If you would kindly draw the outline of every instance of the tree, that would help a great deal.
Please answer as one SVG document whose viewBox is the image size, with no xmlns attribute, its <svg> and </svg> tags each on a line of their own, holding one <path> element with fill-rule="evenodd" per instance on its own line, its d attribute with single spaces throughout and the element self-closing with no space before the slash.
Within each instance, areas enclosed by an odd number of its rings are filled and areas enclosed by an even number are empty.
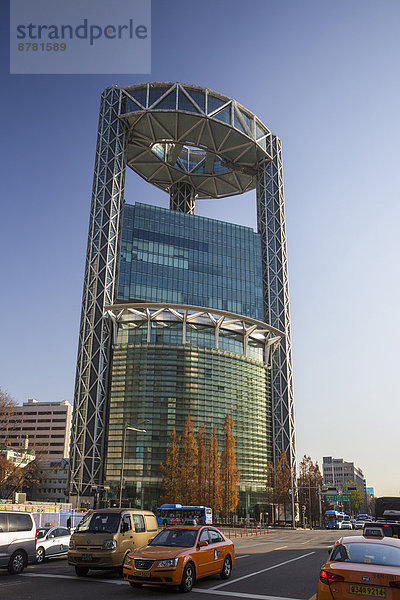
<svg viewBox="0 0 400 600">
<path fill-rule="evenodd" d="M 237 489 L 237 484 L 240 477 L 240 473 L 236 468 L 235 439 L 233 433 L 234 423 L 227 412 L 224 423 L 224 444 L 221 456 L 221 470 L 222 492 L 222 506 L 225 519 L 229 520 L 230 516 L 236 509 L 239 499 Z"/>
<path fill-rule="evenodd" d="M 346 483 L 344 487 L 344 491 L 350 492 L 350 501 L 347 505 L 347 511 L 353 515 L 357 514 L 360 508 L 363 504 L 365 500 L 364 494 L 362 489 L 356 485 L 355 481 Z"/>
<path fill-rule="evenodd" d="M 16 403 L 15 402 L 8 393 L 0 388 L 0 434 L 4 439 L 5 445 L 9 444 L 8 443 L 8 435 L 11 430 L 14 429 L 13 418 L 15 414 Z"/>
<path fill-rule="evenodd" d="M 206 505 L 212 508 L 214 513 L 221 510 L 222 504 L 221 482 L 219 462 L 218 449 L 218 441 L 216 431 L 216 427 L 214 426 L 211 433 L 210 438 L 209 452 L 207 464 L 207 490 Z"/>
<path fill-rule="evenodd" d="M 160 504 L 165 503 L 176 503 L 178 500 L 180 492 L 180 478 L 179 459 L 180 447 L 179 449 L 180 438 L 178 437 L 175 429 L 174 428 L 170 435 L 170 442 L 165 461 L 160 465 L 163 476 L 161 486 Z"/>
<path fill-rule="evenodd" d="M 182 504 L 190 505 L 195 504 L 197 500 L 196 496 L 197 492 L 197 477 L 198 449 L 192 421 L 189 413 L 186 421 L 184 431 L 182 437 L 180 456 L 179 465 L 180 463 L 180 496 Z"/>
<path fill-rule="evenodd" d="M 198 432 L 197 441 L 198 454 L 197 463 L 197 489 L 196 491 L 197 503 L 201 505 L 206 505 L 206 495 L 207 497 L 206 481 L 207 477 L 206 452 L 204 441 L 205 431 L 205 426 L 202 424 L 199 428 Z"/>
<path fill-rule="evenodd" d="M 275 500 L 274 494 L 275 480 L 275 471 L 274 466 L 272 462 L 268 462 L 266 469 L 266 475 L 265 496 L 265 500 L 267 504 L 272 504 Z"/>
<path fill-rule="evenodd" d="M 286 522 L 287 510 L 287 506 L 289 502 L 289 491 L 291 488 L 291 473 L 286 454 L 284 450 L 283 450 L 275 467 L 275 491 L 274 495 L 276 503 L 282 505 L 284 510 L 284 519 Z"/>
<path fill-rule="evenodd" d="M 299 501 L 300 505 L 306 507 L 306 512 L 309 522 L 311 525 L 317 521 L 319 521 L 319 492 L 322 481 L 322 476 L 317 462 L 314 464 L 310 456 L 304 455 L 299 467 L 299 487 L 298 485 Z"/>
</svg>

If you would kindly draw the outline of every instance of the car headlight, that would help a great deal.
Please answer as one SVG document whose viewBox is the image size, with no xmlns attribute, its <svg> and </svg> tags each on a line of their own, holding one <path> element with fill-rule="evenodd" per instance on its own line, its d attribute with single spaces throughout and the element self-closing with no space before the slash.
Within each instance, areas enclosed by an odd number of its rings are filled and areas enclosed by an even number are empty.
<svg viewBox="0 0 400 600">
<path fill-rule="evenodd" d="M 76 548 L 75 543 L 76 542 L 72 539 L 70 539 L 69 544 L 69 549 L 74 549 Z"/>
<path fill-rule="evenodd" d="M 114 540 L 106 540 L 103 545 L 103 549 L 107 550 L 111 550 L 116 548 L 117 544 L 118 543 Z"/>
<path fill-rule="evenodd" d="M 168 567 L 176 567 L 178 563 L 179 558 L 173 558 L 175 559 L 171 559 L 163 560 L 159 561 L 158 566 L 159 567 L 163 568 Z"/>
<path fill-rule="evenodd" d="M 132 566 L 132 558 L 129 557 L 129 555 L 127 555 L 124 560 L 124 566 Z"/>
</svg>

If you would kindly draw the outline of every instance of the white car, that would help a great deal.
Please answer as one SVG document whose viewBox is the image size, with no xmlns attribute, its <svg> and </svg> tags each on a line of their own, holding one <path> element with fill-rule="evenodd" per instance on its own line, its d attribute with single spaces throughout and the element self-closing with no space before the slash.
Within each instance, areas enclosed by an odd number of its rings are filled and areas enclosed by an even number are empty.
<svg viewBox="0 0 400 600">
<path fill-rule="evenodd" d="M 365 522 L 366 521 L 356 520 L 356 522 L 354 524 L 354 529 L 363 529 Z"/>
<path fill-rule="evenodd" d="M 67 556 L 71 534 L 70 530 L 64 527 L 54 526 L 55 527 L 37 528 L 36 563 L 42 563 L 45 559 L 53 557 Z"/>
<path fill-rule="evenodd" d="M 353 528 L 352 524 L 350 520 L 343 520 L 341 524 L 341 529 L 348 529 L 352 530 Z"/>
</svg>

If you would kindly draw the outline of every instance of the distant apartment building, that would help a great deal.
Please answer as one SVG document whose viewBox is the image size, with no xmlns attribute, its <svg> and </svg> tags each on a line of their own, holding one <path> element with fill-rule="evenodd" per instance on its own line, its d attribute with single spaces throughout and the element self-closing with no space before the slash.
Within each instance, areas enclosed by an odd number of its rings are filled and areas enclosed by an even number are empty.
<svg viewBox="0 0 400 600">
<path fill-rule="evenodd" d="M 0 444 L 5 450 L 11 446 L 18 459 L 18 449 L 28 449 L 33 450 L 37 457 L 40 481 L 30 493 L 30 500 L 58 502 L 65 502 L 67 495 L 68 464 L 72 409 L 72 405 L 67 401 L 41 402 L 35 399 L 30 399 L 21 406 L 17 406 L 8 421 L 6 431 L 0 431 Z"/>
<path fill-rule="evenodd" d="M 37 456 L 54 460 L 69 457 L 69 447 L 72 411 L 72 406 L 68 401 L 40 402 L 35 399 L 28 399 L 28 401 L 16 407 L 8 422 L 7 429 L 0 432 L 0 445 L 9 445 L 16 449 L 29 447 L 35 450 Z"/>
<path fill-rule="evenodd" d="M 40 481 L 33 491 L 31 499 L 39 501 L 60 502 L 66 503 L 68 495 L 68 476 L 69 460 L 66 458 L 59 458 L 57 459 L 41 459 L 39 466 Z"/>
<path fill-rule="evenodd" d="M 346 461 L 342 458 L 323 457 L 323 484 L 329 487 L 335 487 L 341 490 L 349 483 L 355 483 L 358 487 L 362 489 L 365 496 L 366 487 L 366 483 L 363 472 L 359 467 L 355 466 L 354 462 L 350 462 Z"/>
</svg>

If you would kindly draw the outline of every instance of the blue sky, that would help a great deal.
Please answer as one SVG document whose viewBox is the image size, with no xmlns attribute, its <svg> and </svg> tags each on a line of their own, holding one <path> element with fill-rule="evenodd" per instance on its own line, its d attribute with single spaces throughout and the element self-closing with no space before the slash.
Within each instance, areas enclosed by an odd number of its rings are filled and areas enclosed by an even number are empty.
<svg viewBox="0 0 400 600">
<path fill-rule="evenodd" d="M 0 232 L 1 256 L 1 307 L 0 386 L 21 402 L 32 396 L 40 400 L 72 400 L 100 92 L 113 83 L 122 86 L 148 80 L 179 81 L 203 85 L 235 98 L 258 115 L 282 141 L 283 147 L 294 370 L 297 452 L 299 460 L 305 452 L 321 462 L 324 454 L 355 461 L 379 495 L 400 495 L 397 424 L 400 414 L 397 371 L 399 328 L 398 303 L 399 207 L 400 3 L 396 0 L 280 0 L 224 0 L 195 3 L 179 0 L 152 0 L 152 73 L 145 75 L 9 75 L 8 10 L 3 2 L 1 44 L 2 194 Z M 256 227 L 255 194 L 197 204 L 196 213 Z M 126 200 L 168 205 L 169 197 L 127 172 Z"/>
</svg>

